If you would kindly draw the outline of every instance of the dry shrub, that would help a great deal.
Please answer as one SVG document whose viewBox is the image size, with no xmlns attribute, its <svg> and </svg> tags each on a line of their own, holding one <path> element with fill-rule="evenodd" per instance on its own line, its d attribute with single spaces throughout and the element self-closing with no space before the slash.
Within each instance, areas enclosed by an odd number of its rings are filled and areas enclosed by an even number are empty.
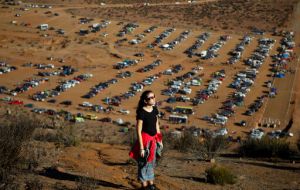
<svg viewBox="0 0 300 190">
<path fill-rule="evenodd" d="M 35 118 L 27 112 L 19 111 L 15 111 L 13 110 L 10 115 L 6 115 L 1 121 L 0 126 L 0 145 L 1 143 L 0 150 L 0 182 L 5 181 L 10 174 L 13 169 L 17 168 L 22 161 L 21 152 L 22 148 L 30 139 L 34 130 L 42 125 L 42 122 Z"/>
<path fill-rule="evenodd" d="M 80 177 L 82 178 L 78 178 L 80 179 L 76 182 L 77 186 L 76 190 L 95 190 L 97 187 L 97 182 L 95 180 L 83 177 Z"/>
<path fill-rule="evenodd" d="M 240 154 L 244 156 L 250 157 L 263 158 L 272 158 L 270 157 L 277 158 L 285 158 L 287 159 L 292 157 L 295 153 L 290 147 L 290 143 L 285 140 L 287 139 L 280 139 L 270 138 L 266 136 L 261 139 L 252 139 L 250 138 L 244 141 L 241 146 L 239 150 Z"/>
<path fill-rule="evenodd" d="M 28 190 L 39 190 L 43 189 L 43 183 L 36 179 L 33 180 L 29 181 L 26 182 L 26 184 L 25 189 Z"/>
<path fill-rule="evenodd" d="M 74 146 L 78 146 L 80 144 L 80 140 L 79 139 L 75 134 L 74 126 L 72 125 L 67 127 L 58 129 L 55 143 L 59 146 L 63 146 L 67 147 Z"/>
<path fill-rule="evenodd" d="M 221 136 L 218 136 L 214 137 L 210 135 L 207 135 L 203 137 L 194 136 L 192 132 L 190 131 L 184 131 L 180 137 L 175 137 L 170 133 L 165 133 L 164 136 L 164 151 L 165 151 L 169 149 L 173 149 L 177 150 L 181 152 L 187 152 L 195 154 L 199 159 L 203 159 L 206 160 L 210 159 L 215 158 L 220 154 L 220 152 L 227 148 L 228 144 L 225 137 Z"/>
<path fill-rule="evenodd" d="M 297 142 L 298 151 L 300 152 L 300 137 Z"/>
<path fill-rule="evenodd" d="M 228 147 L 228 142 L 224 136 L 218 136 L 214 137 L 210 135 L 209 135 L 205 137 L 203 142 L 202 143 L 198 152 L 198 156 L 203 159 L 207 160 L 218 157 L 221 152 Z"/>
<path fill-rule="evenodd" d="M 74 133 L 76 133 L 75 130 L 74 125 L 68 125 L 70 126 L 60 127 L 55 130 L 37 130 L 34 135 L 34 139 L 38 141 L 48 142 L 52 142 L 56 144 L 57 147 L 60 147 L 65 146 L 63 147 L 78 146 L 80 143 L 80 138 Z"/>
<path fill-rule="evenodd" d="M 206 172 L 207 182 L 214 184 L 224 185 L 227 184 L 234 184 L 236 181 L 236 176 L 228 169 L 227 168 L 215 165 L 205 171 Z"/>
<path fill-rule="evenodd" d="M 200 146 L 200 143 L 199 138 L 194 136 L 191 132 L 187 131 L 185 131 L 181 136 L 180 138 L 176 138 L 176 136 L 173 140 L 173 145 L 174 149 L 175 149 L 181 152 L 194 152 L 198 150 Z"/>
<path fill-rule="evenodd" d="M 69 188 L 65 185 L 61 183 L 58 182 L 54 184 L 53 189 L 56 190 L 72 190 Z"/>
<path fill-rule="evenodd" d="M 124 139 L 122 143 L 120 144 L 126 145 L 133 146 L 137 139 L 136 132 L 135 128 L 127 128 L 128 130 L 127 132 L 123 132 L 124 134 Z"/>
</svg>

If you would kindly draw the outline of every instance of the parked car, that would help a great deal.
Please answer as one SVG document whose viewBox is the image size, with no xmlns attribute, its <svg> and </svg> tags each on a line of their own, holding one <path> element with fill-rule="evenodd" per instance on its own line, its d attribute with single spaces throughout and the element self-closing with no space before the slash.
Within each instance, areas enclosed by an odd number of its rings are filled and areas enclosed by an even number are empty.
<svg viewBox="0 0 300 190">
<path fill-rule="evenodd" d="M 130 111 L 125 109 L 120 109 L 119 112 L 123 114 L 127 114 L 126 115 L 130 114 Z"/>
<path fill-rule="evenodd" d="M 81 105 L 81 106 L 86 107 L 92 107 L 94 105 L 88 102 L 83 102 Z"/>
<path fill-rule="evenodd" d="M 84 118 L 91 120 L 97 120 L 98 118 L 96 115 L 92 114 L 87 114 Z"/>
<path fill-rule="evenodd" d="M 13 100 L 9 102 L 9 104 L 14 105 L 23 105 L 24 104 L 23 101 L 17 100 Z"/>
<path fill-rule="evenodd" d="M 61 103 L 61 104 L 65 105 L 69 105 L 67 106 L 72 105 L 72 101 L 67 100 L 62 102 Z"/>
<path fill-rule="evenodd" d="M 250 134 L 250 138 L 255 139 L 261 139 L 263 137 L 264 133 L 262 129 L 258 128 L 259 129 L 252 129 Z"/>
</svg>

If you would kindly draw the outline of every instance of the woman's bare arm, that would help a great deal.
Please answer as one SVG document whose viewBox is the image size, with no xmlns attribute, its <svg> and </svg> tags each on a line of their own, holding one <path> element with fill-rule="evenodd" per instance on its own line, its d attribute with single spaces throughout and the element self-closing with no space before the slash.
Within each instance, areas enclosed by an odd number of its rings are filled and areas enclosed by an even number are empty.
<svg viewBox="0 0 300 190">
<path fill-rule="evenodd" d="M 140 146 L 140 149 L 144 149 L 143 145 L 142 132 L 142 127 L 143 121 L 141 120 L 137 120 L 137 125 L 136 130 L 137 128 L 137 134 Z"/>
<path fill-rule="evenodd" d="M 160 128 L 159 124 L 158 117 L 157 118 L 156 127 L 157 133 L 160 133 Z"/>
</svg>

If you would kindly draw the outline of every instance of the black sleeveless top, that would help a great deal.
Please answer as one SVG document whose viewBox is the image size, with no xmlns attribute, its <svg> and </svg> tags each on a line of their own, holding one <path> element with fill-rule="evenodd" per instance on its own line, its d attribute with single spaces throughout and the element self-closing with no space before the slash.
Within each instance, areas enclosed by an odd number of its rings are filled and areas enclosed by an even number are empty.
<svg viewBox="0 0 300 190">
<path fill-rule="evenodd" d="M 158 109 L 155 107 L 154 106 L 152 112 L 148 112 L 143 109 L 140 110 L 137 114 L 136 119 L 138 120 L 143 120 L 142 131 L 152 136 L 156 135 L 157 132 L 156 127 L 157 117 L 158 113 Z"/>
</svg>

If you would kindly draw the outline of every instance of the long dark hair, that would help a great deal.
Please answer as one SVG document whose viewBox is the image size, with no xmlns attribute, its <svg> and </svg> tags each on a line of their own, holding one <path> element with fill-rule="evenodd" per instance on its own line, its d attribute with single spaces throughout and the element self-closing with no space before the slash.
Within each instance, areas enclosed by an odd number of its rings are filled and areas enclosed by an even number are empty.
<svg viewBox="0 0 300 190">
<path fill-rule="evenodd" d="M 150 91 L 152 90 L 147 90 L 143 92 L 140 97 L 140 100 L 139 100 L 137 108 L 136 113 L 137 114 L 142 110 L 145 105 L 146 105 L 145 100 L 147 100 L 149 94 L 154 92 Z"/>
</svg>

